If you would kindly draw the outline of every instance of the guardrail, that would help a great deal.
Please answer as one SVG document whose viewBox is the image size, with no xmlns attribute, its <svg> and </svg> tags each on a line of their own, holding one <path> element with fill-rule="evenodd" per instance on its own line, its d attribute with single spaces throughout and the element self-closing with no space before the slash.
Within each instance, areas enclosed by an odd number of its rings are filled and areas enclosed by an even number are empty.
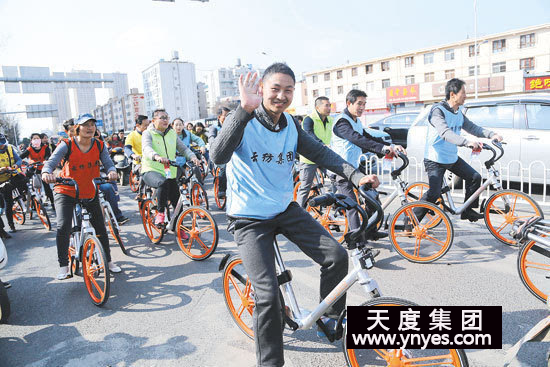
<svg viewBox="0 0 550 367">
<path fill-rule="evenodd" d="M 495 167 L 499 172 L 499 181 L 506 187 L 510 187 L 510 182 L 517 182 L 519 185 L 519 190 L 528 194 L 534 198 L 538 204 L 545 206 L 550 206 L 550 196 L 548 192 L 550 173 L 550 168 L 546 167 L 545 163 L 539 160 L 533 161 L 526 167 L 518 160 L 512 160 L 504 167 L 497 161 Z M 397 164 L 401 163 L 401 159 L 394 159 L 391 164 L 391 169 L 384 169 L 383 164 L 383 159 L 375 155 L 364 154 L 359 157 L 359 162 L 369 162 L 366 166 L 369 174 L 376 174 L 379 178 L 382 186 L 387 188 L 393 185 L 391 180 L 390 171 L 396 168 Z M 428 181 L 426 175 L 423 163 L 418 161 L 415 157 L 409 157 L 410 164 L 402 174 L 402 178 L 407 182 L 411 183 L 417 181 Z M 487 170 L 483 163 L 479 159 L 469 162 L 472 167 L 481 173 L 482 177 L 486 178 L 488 174 Z M 541 190 L 534 191 L 533 177 L 535 172 L 542 172 L 542 182 L 548 183 L 542 186 Z M 465 192 L 464 184 L 461 189 L 455 187 L 454 181 L 450 180 L 450 172 L 447 181 L 452 191 L 452 195 L 463 196 Z M 487 198 L 491 193 L 488 187 L 486 191 L 480 198 L 482 199 Z M 511 177 L 510 172 L 514 172 L 517 170 L 518 174 Z"/>
</svg>

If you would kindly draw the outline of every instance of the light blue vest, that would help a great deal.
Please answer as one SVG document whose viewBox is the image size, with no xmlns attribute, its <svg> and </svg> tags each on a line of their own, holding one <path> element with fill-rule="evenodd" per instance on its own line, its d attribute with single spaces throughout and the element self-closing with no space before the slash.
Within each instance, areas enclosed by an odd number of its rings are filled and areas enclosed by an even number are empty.
<svg viewBox="0 0 550 367">
<path fill-rule="evenodd" d="M 293 182 L 292 169 L 296 155 L 298 137 L 298 133 L 293 119 L 288 113 L 284 113 L 288 124 L 284 129 L 278 132 L 271 131 L 266 128 L 255 118 L 248 122 L 241 141 L 227 166 L 226 172 L 228 185 L 227 189 L 228 207 L 227 212 L 228 216 L 261 219 L 270 219 L 286 210 L 293 198 Z"/>
<path fill-rule="evenodd" d="M 190 146 L 190 136 L 189 132 L 186 132 L 186 135 L 183 139 L 180 134 L 177 135 L 178 139 L 182 140 L 185 145 L 189 148 Z M 176 157 L 176 164 L 181 167 L 182 166 L 186 163 L 186 159 L 184 156 L 178 155 Z"/>
<path fill-rule="evenodd" d="M 443 164 L 452 164 L 456 162 L 458 158 L 458 150 L 457 146 L 444 140 L 438 133 L 436 129 L 429 123 L 427 133 L 427 139 L 425 147 L 425 153 L 424 157 L 429 160 Z M 460 135 L 464 119 L 463 113 L 459 110 L 455 113 L 449 111 L 440 104 L 436 104 L 432 109 L 429 116 L 430 120 L 435 107 L 444 113 L 446 124 L 457 134 Z"/>
<path fill-rule="evenodd" d="M 331 148 L 340 156 L 354 167 L 358 169 L 359 163 L 359 157 L 362 153 L 362 149 L 351 142 L 345 139 L 340 138 L 334 133 L 334 129 L 338 121 L 342 118 L 344 118 L 349 121 L 353 129 L 357 132 L 362 135 L 363 133 L 363 127 L 361 122 L 358 118 L 356 122 L 344 112 L 334 119 L 333 132 L 331 142 Z"/>
</svg>

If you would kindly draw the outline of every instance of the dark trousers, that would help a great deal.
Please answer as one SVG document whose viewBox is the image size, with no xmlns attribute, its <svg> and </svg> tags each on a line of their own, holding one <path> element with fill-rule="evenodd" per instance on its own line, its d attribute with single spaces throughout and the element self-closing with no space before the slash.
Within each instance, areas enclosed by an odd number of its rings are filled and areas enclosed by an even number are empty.
<svg viewBox="0 0 550 367">
<path fill-rule="evenodd" d="M 339 177 L 336 184 L 338 193 L 343 194 L 355 202 L 357 202 L 356 196 L 355 196 L 353 184 L 347 180 Z M 351 209 L 346 211 L 348 222 L 349 230 L 351 231 L 355 230 L 359 228 L 361 224 L 361 219 L 360 215 L 356 209 Z M 365 244 L 367 241 L 360 241 L 360 243 Z"/>
<path fill-rule="evenodd" d="M 235 220 L 235 238 L 244 267 L 254 287 L 255 305 L 253 320 L 253 326 L 256 350 L 257 366 L 280 366 L 284 365 L 282 326 L 283 324 L 276 271 L 273 243 L 276 233 L 281 233 L 300 248 L 303 252 L 321 266 L 320 291 L 321 299 L 327 296 L 334 287 L 348 274 L 348 258 L 347 251 L 309 214 L 295 202 L 292 202 L 286 210 L 272 219 L 262 220 L 239 219 Z M 327 316 L 337 318 L 345 307 L 346 299 L 345 295 L 328 309 Z"/>
<path fill-rule="evenodd" d="M 297 193 L 297 197 L 296 201 L 301 207 L 305 208 L 307 205 L 307 201 L 315 176 L 316 171 L 318 166 L 315 164 L 309 164 L 304 162 L 300 162 L 300 166 L 299 177 L 300 186 Z"/>
<path fill-rule="evenodd" d="M 158 210 L 163 213 L 168 204 L 168 200 L 170 200 L 173 208 L 175 207 L 179 199 L 179 190 L 178 185 L 176 179 L 166 179 L 163 175 L 158 172 L 152 171 L 144 173 L 142 178 L 144 183 L 149 186 L 157 189 L 156 192 L 156 197 L 158 205 Z"/>
<path fill-rule="evenodd" d="M 109 203 L 117 220 L 122 217 L 122 213 L 119 208 L 118 203 L 120 199 L 118 194 L 117 187 L 116 183 L 105 183 L 100 185 L 100 189 L 103 193 L 105 198 Z"/>
<path fill-rule="evenodd" d="M 72 226 L 73 209 L 74 209 L 76 202 L 74 198 L 65 194 L 55 193 L 55 201 L 57 217 L 57 228 L 56 241 L 59 265 L 66 266 L 69 264 L 68 253 L 69 242 Z M 106 259 L 109 263 L 111 259 L 108 237 L 105 226 L 103 214 L 97 198 L 84 206 L 90 215 L 90 222 L 93 227 L 106 255 Z"/>
<path fill-rule="evenodd" d="M 13 199 L 12 192 L 16 187 L 22 196 L 27 190 L 27 178 L 23 175 L 18 174 L 10 178 L 8 183 L 3 186 L 1 190 L 2 194 L 3 194 L 6 206 L 5 210 L 8 223 L 10 227 L 14 227 L 13 216 Z M 28 202 L 27 205 L 31 205 Z"/>
<path fill-rule="evenodd" d="M 459 157 L 455 163 L 451 164 L 443 164 L 426 159 L 423 159 L 429 182 L 429 190 L 423 195 L 421 199 L 433 203 L 435 203 L 441 195 L 442 184 L 445 171 L 448 170 L 465 180 L 465 186 L 466 190 L 465 195 L 465 201 L 469 199 L 481 185 L 481 175 L 467 163 L 463 159 Z M 468 208 L 469 209 L 479 207 L 479 198 L 476 198 Z"/>
<path fill-rule="evenodd" d="M 226 167 L 225 163 L 224 165 L 219 166 L 220 169 L 218 177 L 219 177 L 219 191 L 222 192 L 226 192 L 227 186 Z"/>
<path fill-rule="evenodd" d="M 44 182 L 43 181 L 43 185 L 45 193 L 47 197 L 50 201 L 54 210 L 55 210 L 55 205 L 53 193 L 51 188 L 50 185 Z"/>
</svg>

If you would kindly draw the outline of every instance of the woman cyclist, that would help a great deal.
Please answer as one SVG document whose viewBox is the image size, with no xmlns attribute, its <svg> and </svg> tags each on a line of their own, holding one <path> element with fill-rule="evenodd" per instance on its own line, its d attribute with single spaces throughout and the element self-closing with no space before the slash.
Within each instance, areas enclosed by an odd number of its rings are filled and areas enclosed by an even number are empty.
<svg viewBox="0 0 550 367">
<path fill-rule="evenodd" d="M 29 163 L 34 163 L 39 162 L 43 163 L 48 160 L 51 155 L 51 149 L 48 143 L 43 142 L 41 134 L 33 133 L 30 138 L 31 142 L 29 146 L 20 156 L 21 160 L 22 159 L 28 158 Z M 53 193 L 48 183 L 44 183 L 43 187 L 46 194 L 52 205 L 53 210 L 55 211 L 55 207 Z M 36 168 L 37 173 L 41 173 L 44 164 L 39 164 Z M 27 177 L 30 179 L 33 177 Z"/>
<path fill-rule="evenodd" d="M 60 176 L 64 178 L 71 178 L 77 182 L 79 189 L 79 197 L 83 199 L 94 199 L 86 207 L 90 215 L 90 221 L 104 249 L 108 263 L 109 269 L 112 273 L 118 273 L 122 270 L 111 261 L 110 248 L 101 208 L 94 189 L 93 179 L 100 176 L 100 165 L 103 164 L 110 180 L 117 180 L 116 170 L 103 143 L 94 138 L 96 127 L 96 121 L 92 115 L 86 114 L 80 116 L 76 122 L 75 136 L 69 139 L 65 139 L 60 143 L 51 157 L 44 165 L 42 172 L 42 180 L 47 183 L 55 183 L 56 178 L 53 172 L 56 166 L 63 161 L 63 166 Z M 76 203 L 75 198 L 75 188 L 67 185 L 57 185 L 55 189 L 55 200 L 57 211 L 57 230 L 56 241 L 60 271 L 56 279 L 62 280 L 70 277 L 68 262 L 68 249 L 73 210 Z"/>
<path fill-rule="evenodd" d="M 172 127 L 175 131 L 179 139 L 184 143 L 187 148 L 191 148 L 192 144 L 198 145 L 201 152 L 204 156 L 206 153 L 206 147 L 204 141 L 199 137 L 194 134 L 189 130 L 184 130 L 184 121 L 180 118 L 175 118 L 172 123 Z M 182 174 L 183 170 L 182 168 L 186 161 L 186 158 L 182 154 L 178 153 L 176 157 L 176 162 L 178 165 L 178 177 Z M 196 176 L 195 177 L 200 181 L 202 181 L 202 177 L 200 173 L 200 169 L 196 165 L 194 172 Z"/>
</svg>

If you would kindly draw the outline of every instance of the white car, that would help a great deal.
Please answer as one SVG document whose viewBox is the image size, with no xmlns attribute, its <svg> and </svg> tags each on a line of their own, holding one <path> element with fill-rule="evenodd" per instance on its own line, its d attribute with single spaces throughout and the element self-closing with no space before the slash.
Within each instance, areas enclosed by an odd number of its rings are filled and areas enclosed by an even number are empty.
<svg viewBox="0 0 550 367">
<path fill-rule="evenodd" d="M 463 107 L 463 112 L 473 123 L 498 133 L 504 138 L 504 156 L 497 162 L 496 166 L 500 171 L 504 182 L 509 176 L 509 181 L 543 183 L 546 174 L 546 184 L 550 184 L 550 93 L 537 93 L 503 97 L 482 99 L 465 103 Z M 421 165 L 423 161 L 427 130 L 427 119 L 431 106 L 427 106 L 419 115 L 409 129 L 407 149 L 408 155 L 415 158 Z M 464 147 L 459 147 L 459 156 L 469 163 L 478 171 L 483 166 L 483 162 L 490 158 L 492 153 L 484 149 L 478 156 L 472 157 L 471 149 Z M 474 140 L 481 140 L 472 136 L 462 130 L 462 135 L 470 137 Z"/>
</svg>

